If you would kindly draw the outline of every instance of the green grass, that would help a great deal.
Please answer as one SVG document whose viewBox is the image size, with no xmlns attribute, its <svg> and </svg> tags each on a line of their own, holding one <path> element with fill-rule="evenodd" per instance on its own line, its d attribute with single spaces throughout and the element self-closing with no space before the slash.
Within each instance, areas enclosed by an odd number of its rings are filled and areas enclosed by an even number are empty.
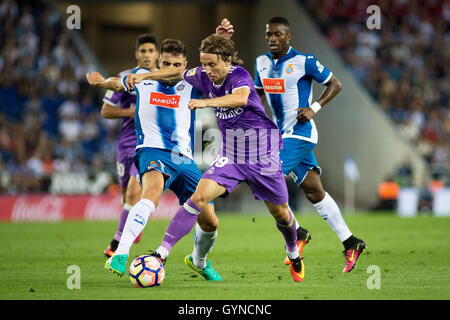
<svg viewBox="0 0 450 320">
<path fill-rule="evenodd" d="M 358 267 L 349 274 L 343 274 L 344 259 L 342 253 L 343 248 L 336 235 L 322 219 L 316 215 L 299 216 L 301 224 L 312 232 L 312 240 L 304 250 L 306 277 L 302 283 L 294 283 L 290 276 L 288 267 L 282 264 L 284 257 L 284 241 L 269 214 L 255 215 L 220 215 L 219 237 L 210 255 L 214 267 L 225 281 L 210 283 L 196 275 L 183 264 L 184 256 L 192 251 L 193 232 L 179 242 L 173 250 L 166 265 L 166 279 L 160 288 L 136 289 L 127 277 L 118 278 L 104 269 L 105 258 L 101 255 L 116 229 L 116 222 L 85 222 L 0 224 L 1 243 L 0 250 L 0 300 L 45 299 L 57 300 L 62 299 L 150 299 L 167 300 L 246 300 L 359 299 L 450 299 L 450 219 L 429 217 L 401 218 L 394 215 L 366 214 L 345 215 L 346 221 L 352 231 L 367 242 L 368 250 L 358 261 Z M 151 220 L 147 226 L 141 242 L 133 246 L 129 256 L 134 257 L 158 246 L 169 221 L 164 220 Z M 81 269 L 81 290 L 67 288 L 67 267 L 76 264 Z M 370 275 L 367 271 L 369 265 L 377 265 L 380 269 L 381 289 L 368 289 L 367 280 Z"/>
</svg>

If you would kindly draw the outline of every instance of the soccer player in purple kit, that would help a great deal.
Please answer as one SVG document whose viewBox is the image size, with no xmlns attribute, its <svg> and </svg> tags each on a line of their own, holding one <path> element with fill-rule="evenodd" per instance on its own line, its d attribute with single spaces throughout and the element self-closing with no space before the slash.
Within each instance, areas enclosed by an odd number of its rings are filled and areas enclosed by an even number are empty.
<svg viewBox="0 0 450 320">
<path fill-rule="evenodd" d="M 283 236 L 286 244 L 286 252 L 290 260 L 290 272 L 295 282 L 303 281 L 305 273 L 303 262 L 298 252 L 295 219 L 288 206 L 288 193 L 278 153 L 282 145 L 281 135 L 277 126 L 266 114 L 263 106 L 254 86 L 253 80 L 250 75 L 239 63 L 233 41 L 217 35 L 210 35 L 202 41 L 200 49 L 201 66 L 190 70 L 162 70 L 150 73 L 128 76 L 126 87 L 130 88 L 145 79 L 164 80 L 183 79 L 202 92 L 208 99 L 190 99 L 189 108 L 193 110 L 201 108 L 214 107 L 219 127 L 223 136 L 222 149 L 216 159 L 204 173 L 193 195 L 178 210 L 177 214 L 195 212 L 200 220 L 205 207 L 217 197 L 226 197 L 242 182 L 246 182 L 257 200 L 264 201 L 268 209 L 276 221 L 276 226 Z M 185 264 L 204 276 L 201 271 L 207 266 L 212 263 L 206 259 L 216 237 L 216 230 L 205 232 L 196 229 L 194 249 L 191 255 L 186 256 Z"/>
<path fill-rule="evenodd" d="M 104 252 L 106 257 L 111 257 L 117 249 L 123 230 L 126 221 L 130 210 L 139 200 L 141 191 L 141 187 L 136 179 L 137 170 L 133 161 L 133 157 L 136 146 L 136 138 L 134 121 L 134 117 L 136 102 L 136 95 L 127 91 L 117 92 L 108 90 L 103 99 L 103 105 L 101 111 L 102 117 L 111 119 L 118 118 L 123 119 L 121 129 L 118 136 L 117 151 L 117 160 L 116 164 L 121 192 L 121 199 L 123 207 L 115 234 L 110 244 Z M 138 68 L 144 68 L 150 71 L 155 71 L 157 67 L 157 61 L 158 55 L 156 38 L 152 35 L 148 34 L 142 34 L 137 37 L 135 48 L 135 57 L 138 63 Z M 131 69 L 120 72 L 118 77 L 122 77 L 131 71 Z M 141 233 L 135 241 L 137 243 L 141 237 Z"/>
<path fill-rule="evenodd" d="M 181 203 L 188 203 L 201 177 L 201 173 L 192 158 L 191 133 L 194 112 L 189 110 L 188 103 L 190 98 L 198 96 L 198 91 L 185 81 L 149 81 L 132 87 L 138 96 L 135 114 L 135 120 L 137 139 L 137 143 L 134 161 L 139 170 L 139 175 L 142 186 L 141 200 L 132 208 L 125 224 L 124 231 L 116 252 L 105 264 L 106 268 L 119 275 L 123 275 L 126 270 L 126 263 L 131 245 L 136 236 L 144 229 L 149 217 L 156 207 L 160 196 L 163 190 L 170 187 L 177 195 Z M 217 218 L 214 213 L 214 207 L 212 202 L 204 207 L 201 217 L 197 217 L 199 212 L 191 211 L 178 211 L 169 224 L 160 247 L 152 254 L 164 263 L 174 245 L 189 232 L 197 220 L 196 233 L 207 234 L 207 241 L 212 240 L 211 247 L 214 243 L 217 226 Z M 161 70 L 177 68 L 184 70 L 187 64 L 184 46 L 179 40 L 165 39 L 162 44 L 159 62 Z M 113 77 L 105 80 L 99 73 L 95 72 L 86 75 L 89 84 L 115 91 L 124 91 L 124 81 L 135 74 L 149 72 L 143 68 L 138 68 L 122 78 Z M 199 271 L 205 279 L 211 281 L 221 281 L 222 279 L 209 264 Z M 230 36 L 233 32 L 233 27 L 226 18 L 216 29 L 216 33 L 225 36 Z"/>
</svg>

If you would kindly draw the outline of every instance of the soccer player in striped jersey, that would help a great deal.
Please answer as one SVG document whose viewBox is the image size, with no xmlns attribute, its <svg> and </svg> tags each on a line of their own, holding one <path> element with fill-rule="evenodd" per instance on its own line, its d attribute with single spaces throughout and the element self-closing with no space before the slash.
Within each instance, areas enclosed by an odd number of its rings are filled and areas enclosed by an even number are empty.
<svg viewBox="0 0 450 320">
<path fill-rule="evenodd" d="M 103 99 L 101 114 L 104 118 L 115 119 L 122 119 L 121 129 L 118 136 L 116 168 L 121 192 L 121 197 L 123 208 L 119 218 L 119 222 L 114 236 L 104 253 L 108 258 L 112 256 L 116 250 L 120 240 L 124 226 L 130 210 L 138 201 L 141 193 L 141 188 L 136 179 L 137 170 L 133 161 L 133 157 L 136 146 L 136 138 L 134 120 L 134 116 L 136 101 L 136 94 L 127 91 L 117 92 L 108 89 Z M 135 48 L 135 57 L 138 63 L 137 68 L 144 68 L 150 71 L 156 70 L 157 66 L 157 59 L 158 55 L 156 38 L 152 35 L 148 34 L 142 34 L 137 37 Z M 123 77 L 132 70 L 126 70 L 119 73 L 118 77 Z M 137 243 L 141 237 L 141 233 L 135 240 Z"/>
<path fill-rule="evenodd" d="M 336 233 L 344 245 L 345 265 L 343 272 L 349 272 L 355 267 L 357 259 L 366 246 L 363 240 L 356 238 L 349 230 L 335 201 L 323 188 L 320 177 L 321 171 L 313 152 L 318 140 L 317 130 L 313 118 L 317 112 L 338 94 L 342 87 L 340 82 L 336 76 L 319 62 L 313 54 L 304 54 L 296 50 L 289 45 L 291 37 L 289 22 L 284 17 L 274 17 L 267 22 L 265 36 L 270 52 L 257 57 L 255 65 L 255 86 L 261 96 L 265 96 L 282 135 L 284 148 L 279 152 L 282 162 L 283 174 L 291 176 L 298 186 L 302 188 L 307 198 L 313 205 L 321 216 Z M 310 238 L 309 231 L 300 227 L 297 222 L 298 244 L 301 251 Z M 313 79 L 327 87 L 315 102 L 312 102 L 312 83 Z"/>
<path fill-rule="evenodd" d="M 200 97 L 201 93 L 186 81 L 168 81 L 164 82 L 149 80 L 136 84 L 133 89 L 137 96 L 134 121 L 136 130 L 136 151 L 133 159 L 138 172 L 138 180 L 143 188 L 140 199 L 131 209 L 125 224 L 122 235 L 117 249 L 113 256 L 106 261 L 105 268 L 121 276 L 125 273 L 127 260 L 132 243 L 144 228 L 151 214 L 157 206 L 163 190 L 170 188 L 177 196 L 181 204 L 188 202 L 196 187 L 202 174 L 193 159 L 193 141 L 192 137 L 195 114 L 188 108 L 188 104 L 191 99 Z M 163 242 L 158 250 L 164 257 L 158 256 L 164 263 L 174 243 L 190 232 L 197 220 L 198 213 L 184 212 L 174 217 L 168 227 L 164 239 L 171 239 Z M 160 70 L 173 69 L 185 69 L 187 64 L 185 47 L 180 41 L 166 38 L 161 45 L 159 61 Z M 136 68 L 129 74 L 121 78 L 112 77 L 106 80 L 97 72 L 86 75 L 89 83 L 95 86 L 115 91 L 122 91 L 126 90 L 124 83 L 129 75 L 150 72 L 144 68 Z M 209 217 L 215 217 L 213 203 L 208 203 L 203 209 L 202 216 Z"/>
<path fill-rule="evenodd" d="M 128 78 L 127 86 L 130 87 L 147 79 L 183 79 L 203 93 L 208 99 L 190 99 L 189 109 L 214 107 L 219 127 L 222 134 L 222 149 L 216 159 L 204 173 L 194 193 L 179 210 L 176 215 L 192 212 L 202 217 L 209 202 L 218 197 L 227 197 L 241 182 L 247 182 L 256 200 L 264 201 L 285 241 L 287 254 L 290 260 L 290 272 L 294 281 L 301 282 L 304 278 L 304 265 L 298 251 L 294 218 L 288 207 L 288 194 L 278 152 L 282 144 L 281 135 L 276 125 L 267 115 L 253 84 L 253 80 L 247 71 L 239 65 L 234 44 L 231 40 L 213 34 L 203 40 L 200 49 L 201 66 L 180 73 L 175 70 L 162 70 L 145 74 L 135 75 Z M 215 232 L 196 232 L 193 254 L 186 255 L 185 264 L 204 276 L 204 268 L 210 267 L 210 261 L 207 261 L 207 256 L 217 236 Z M 217 216 L 207 218 L 212 224 L 216 224 Z"/>
</svg>

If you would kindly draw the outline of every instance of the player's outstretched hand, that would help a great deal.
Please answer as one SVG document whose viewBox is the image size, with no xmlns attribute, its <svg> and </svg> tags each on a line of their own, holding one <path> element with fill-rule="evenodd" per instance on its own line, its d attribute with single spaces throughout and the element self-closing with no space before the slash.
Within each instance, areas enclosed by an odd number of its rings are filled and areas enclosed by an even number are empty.
<svg viewBox="0 0 450 320">
<path fill-rule="evenodd" d="M 129 73 L 126 78 L 125 83 L 128 90 L 133 90 L 135 84 L 140 83 L 144 78 L 146 74 L 137 74 Z"/>
<path fill-rule="evenodd" d="M 91 74 L 87 73 L 86 72 L 86 76 L 88 83 L 92 86 L 96 86 L 105 81 L 105 78 L 98 72 L 92 72 Z"/>
<path fill-rule="evenodd" d="M 309 121 L 315 116 L 315 112 L 310 108 L 309 107 L 307 108 L 302 108 L 296 109 L 296 111 L 300 111 L 298 115 L 297 114 L 297 119 L 299 119 L 304 123 L 308 122 Z"/>
<path fill-rule="evenodd" d="M 221 23 L 216 29 L 216 34 L 221 36 L 227 39 L 231 39 L 231 38 L 234 33 L 234 28 L 230 21 L 226 18 L 224 18 L 221 22 Z"/>
</svg>

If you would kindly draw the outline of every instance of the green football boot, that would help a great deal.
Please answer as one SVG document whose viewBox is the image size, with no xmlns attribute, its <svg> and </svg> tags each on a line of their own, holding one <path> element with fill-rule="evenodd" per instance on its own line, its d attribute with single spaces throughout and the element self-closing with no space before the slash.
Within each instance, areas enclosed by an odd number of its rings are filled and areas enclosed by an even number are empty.
<svg viewBox="0 0 450 320">
<path fill-rule="evenodd" d="M 202 275 L 205 280 L 210 281 L 222 281 L 222 279 L 218 273 L 212 268 L 210 259 L 208 260 L 205 268 L 201 269 L 198 268 L 193 264 L 192 255 L 189 255 L 185 257 L 185 264 L 192 269 L 201 275 Z"/>
<path fill-rule="evenodd" d="M 126 263 L 128 259 L 128 255 L 127 254 L 124 254 L 120 255 L 114 255 L 107 260 L 105 264 L 105 269 L 107 269 L 111 272 L 117 274 L 118 276 L 122 276 L 125 273 L 126 269 Z"/>
</svg>

